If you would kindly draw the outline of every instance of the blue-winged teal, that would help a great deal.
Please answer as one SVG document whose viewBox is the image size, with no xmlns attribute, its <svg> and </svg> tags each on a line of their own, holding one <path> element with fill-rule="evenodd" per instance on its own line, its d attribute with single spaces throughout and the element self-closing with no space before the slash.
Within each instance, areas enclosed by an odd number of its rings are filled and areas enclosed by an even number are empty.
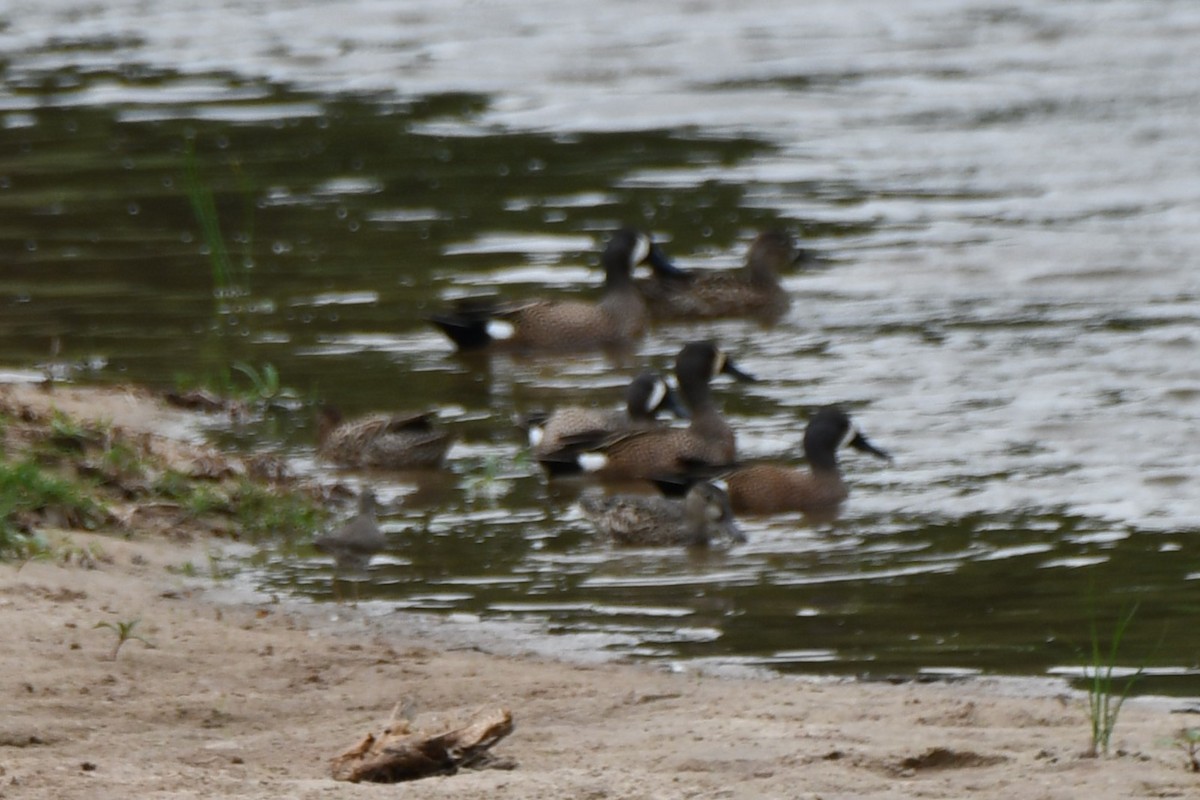
<svg viewBox="0 0 1200 800">
<path fill-rule="evenodd" d="M 626 405 L 623 410 L 606 410 L 593 407 L 569 406 L 558 408 L 548 415 L 527 417 L 524 423 L 527 430 L 532 454 L 539 461 L 545 458 L 555 461 L 561 460 L 563 450 L 572 448 L 579 442 L 589 442 L 622 433 L 652 428 L 659 424 L 657 414 L 664 409 L 682 418 L 689 416 L 678 397 L 660 374 L 647 372 L 636 377 L 628 386 L 625 393 Z"/>
<path fill-rule="evenodd" d="M 789 233 L 777 230 L 760 233 L 750 246 L 744 267 L 730 271 L 697 271 L 688 273 L 685 278 L 658 274 L 637 282 L 645 297 L 652 316 L 662 319 L 705 319 L 742 316 L 754 316 L 766 319 L 777 318 L 789 308 L 790 298 L 779 282 L 778 272 L 796 263 L 800 256 Z"/>
<path fill-rule="evenodd" d="M 632 273 L 638 265 L 648 262 L 656 274 L 683 276 L 682 272 L 671 265 L 648 235 L 631 229 L 622 229 L 613 234 L 606 246 L 601 259 L 605 272 L 605 288 L 602 298 L 594 303 L 575 300 L 537 300 L 505 304 L 468 299 L 453 310 L 429 317 L 462 351 L 483 349 L 493 345 L 520 350 L 569 351 L 627 347 L 644 333 L 648 317 L 645 301 L 635 286 Z"/>
<path fill-rule="evenodd" d="M 640 546 L 707 546 L 711 541 L 724 538 L 736 542 L 746 542 L 745 536 L 736 524 L 726 492 L 710 483 L 702 482 L 691 487 L 683 500 L 654 496 L 622 496 L 584 495 L 580 502 L 583 512 L 598 530 L 617 544 Z"/>
<path fill-rule="evenodd" d="M 732 464 L 736 457 L 735 433 L 721 415 L 712 398 L 710 380 L 718 374 L 727 374 L 741 381 L 753 383 L 756 379 L 740 370 L 712 341 L 700 341 L 686 344 L 677 356 L 675 368 L 680 394 L 692 417 L 688 428 L 661 428 L 631 433 L 592 443 L 580 442 L 576 449 L 577 456 L 554 464 L 544 461 L 543 465 L 553 474 L 582 471 L 613 479 L 646 479 L 685 472 L 698 466 Z"/>
<path fill-rule="evenodd" d="M 833 518 L 848 495 L 848 489 L 839 470 L 837 451 L 841 446 L 848 446 L 890 461 L 890 456 L 870 443 L 854 426 L 845 411 L 835 405 L 820 408 L 808 423 L 803 440 L 803 449 L 809 465 L 808 470 L 773 464 L 759 464 L 742 466 L 724 475 L 733 508 L 739 513 L 764 514 L 796 510 L 820 518 Z"/>
<path fill-rule="evenodd" d="M 425 468 L 441 466 L 452 441 L 450 433 L 434 425 L 436 414 L 432 412 L 377 414 L 343 422 L 340 412 L 335 408 L 328 406 L 322 409 L 318 424 L 318 455 L 322 458 L 343 466 L 363 468 L 402 469 Z"/>
</svg>

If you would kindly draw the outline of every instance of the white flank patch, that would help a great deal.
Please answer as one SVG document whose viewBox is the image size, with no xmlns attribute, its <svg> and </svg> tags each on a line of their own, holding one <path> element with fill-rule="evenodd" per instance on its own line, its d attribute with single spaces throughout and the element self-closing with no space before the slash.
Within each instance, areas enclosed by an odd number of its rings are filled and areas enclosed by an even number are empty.
<svg viewBox="0 0 1200 800">
<path fill-rule="evenodd" d="M 665 398 L 669 389 L 663 380 L 656 380 L 646 405 L 645 411 L 651 412 L 658 408 Z"/>
<path fill-rule="evenodd" d="M 530 427 L 528 431 L 529 446 L 535 448 L 539 446 L 544 439 L 545 435 L 544 427 L 535 425 Z"/>
<path fill-rule="evenodd" d="M 515 325 L 503 320 L 491 320 L 487 323 L 486 330 L 489 336 L 494 340 L 508 340 L 513 338 L 516 332 Z"/>
<path fill-rule="evenodd" d="M 605 467 L 608 462 L 607 456 L 601 453 L 583 453 L 578 458 L 578 462 L 581 468 L 587 472 L 595 472 Z"/>
</svg>

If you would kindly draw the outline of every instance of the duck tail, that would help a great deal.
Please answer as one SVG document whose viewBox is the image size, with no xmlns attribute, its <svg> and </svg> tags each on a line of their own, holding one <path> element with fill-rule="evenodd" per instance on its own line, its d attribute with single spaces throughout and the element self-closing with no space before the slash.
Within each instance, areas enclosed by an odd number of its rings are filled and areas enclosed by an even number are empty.
<svg viewBox="0 0 1200 800">
<path fill-rule="evenodd" d="M 492 341 L 492 337 L 488 329 L 488 318 L 448 312 L 429 316 L 427 320 L 440 329 L 447 337 L 451 339 L 460 351 L 478 350 L 487 347 Z"/>
<path fill-rule="evenodd" d="M 567 451 L 557 451 L 557 452 L 544 455 L 538 457 L 538 463 L 550 478 L 574 476 L 583 473 L 583 468 L 576 453 Z"/>
</svg>

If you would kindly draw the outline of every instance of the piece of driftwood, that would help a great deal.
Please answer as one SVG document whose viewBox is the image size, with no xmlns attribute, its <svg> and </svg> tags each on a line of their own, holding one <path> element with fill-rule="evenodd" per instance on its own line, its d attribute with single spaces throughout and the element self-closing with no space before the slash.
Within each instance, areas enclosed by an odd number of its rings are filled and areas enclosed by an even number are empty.
<svg viewBox="0 0 1200 800">
<path fill-rule="evenodd" d="M 460 768 L 475 765 L 487 756 L 487 751 L 510 733 L 514 728 L 511 712 L 505 708 L 494 708 L 481 711 L 464 727 L 436 734 L 413 730 L 406 719 L 394 720 L 377 736 L 369 732 L 355 745 L 331 760 L 331 774 L 336 781 L 394 783 L 455 772 Z"/>
</svg>

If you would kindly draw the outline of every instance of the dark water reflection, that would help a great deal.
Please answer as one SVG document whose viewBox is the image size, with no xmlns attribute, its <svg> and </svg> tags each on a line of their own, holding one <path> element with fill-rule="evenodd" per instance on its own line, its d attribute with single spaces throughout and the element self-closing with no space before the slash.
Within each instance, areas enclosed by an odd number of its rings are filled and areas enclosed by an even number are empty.
<svg viewBox="0 0 1200 800">
<path fill-rule="evenodd" d="M 882 675 L 942 670 L 1037 674 L 1082 661 L 1093 619 L 1106 626 L 1124 607 L 1141 604 L 1123 651 L 1164 671 L 1155 689 L 1196 693 L 1197 542 L 1192 447 L 1181 445 L 1200 385 L 1180 360 L 1193 357 L 1200 298 L 1186 284 L 1115 303 L 1127 276 L 1102 264 L 1070 276 L 1035 276 L 1016 291 L 1001 230 L 1033 230 L 1034 241 L 1067 218 L 1094 220 L 1093 212 L 1065 211 L 1058 221 L 1016 211 L 1020 182 L 917 175 L 902 163 L 887 177 L 802 175 L 779 168 L 782 148 L 772 137 L 681 128 L 597 133 L 513 132 L 484 124 L 491 97 L 453 92 L 400 101 L 390 94 L 309 93 L 242 77 L 106 64 L 9 74 L 0 147 L 0 342 L 7 365 L 30 368 L 51 358 L 75 380 L 156 384 L 211 379 L 236 362 L 275 366 L 298 398 L 332 401 L 349 411 L 437 405 L 460 436 L 446 475 L 343 477 L 381 481 L 394 546 L 361 594 L 400 609 L 519 621 L 615 655 L 764 665 L 783 670 Z M 746 521 L 750 544 L 725 553 L 615 551 L 598 541 L 573 507 L 580 484 L 548 484 L 524 456 L 513 414 L 591 395 L 615 404 L 627 375 L 647 363 L 665 368 L 682 341 L 715 335 L 764 383 L 718 391 L 748 455 L 794 459 L 804 417 L 825 401 L 847 402 L 880 445 L 899 454 L 895 467 L 847 458 L 854 496 L 841 522 L 814 530 L 796 516 Z M 625 364 L 587 355 L 564 361 L 459 358 L 421 319 L 432 306 L 461 294 L 591 291 L 599 236 L 630 220 L 652 229 L 684 265 L 735 264 L 753 231 L 784 223 L 823 259 L 787 281 L 805 300 L 776 329 L 735 322 L 662 328 Z M 239 446 L 285 448 L 303 470 L 314 470 L 310 410 L 293 406 L 251 427 L 214 433 Z M 898 113 L 892 135 L 917 139 L 923 126 L 994 129 L 1064 111 L 1058 105 L 1011 108 Z M 260 555 L 262 586 L 329 599 L 329 563 L 284 547 Z M 188 161 L 192 157 L 203 189 L 211 190 L 238 291 L 218 298 L 202 232 L 188 200 Z M 722 83 L 711 91 L 858 92 L 870 76 L 854 73 Z"/>
</svg>

